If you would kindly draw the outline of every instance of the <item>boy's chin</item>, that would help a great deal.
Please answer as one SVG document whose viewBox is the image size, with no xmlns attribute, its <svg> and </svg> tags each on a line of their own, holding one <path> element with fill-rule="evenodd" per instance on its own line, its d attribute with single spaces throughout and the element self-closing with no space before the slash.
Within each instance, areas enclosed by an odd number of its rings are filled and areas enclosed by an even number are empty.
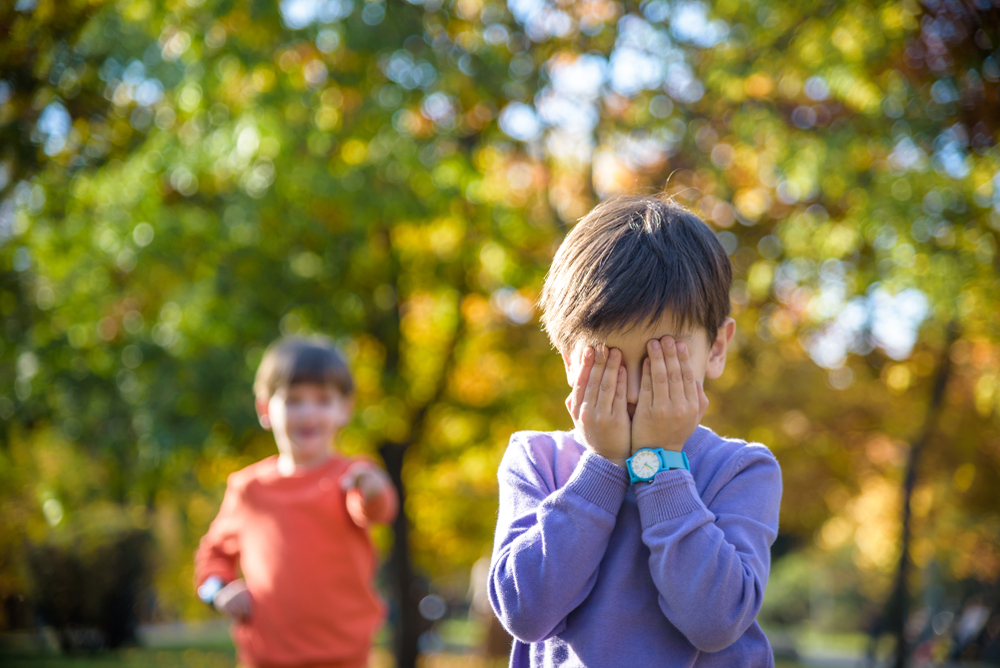
<svg viewBox="0 0 1000 668">
<path fill-rule="evenodd" d="M 292 446 L 293 454 L 297 460 L 311 460 L 324 455 L 328 453 L 328 448 L 326 442 L 321 440 L 311 440 L 299 442 L 293 442 Z"/>
</svg>

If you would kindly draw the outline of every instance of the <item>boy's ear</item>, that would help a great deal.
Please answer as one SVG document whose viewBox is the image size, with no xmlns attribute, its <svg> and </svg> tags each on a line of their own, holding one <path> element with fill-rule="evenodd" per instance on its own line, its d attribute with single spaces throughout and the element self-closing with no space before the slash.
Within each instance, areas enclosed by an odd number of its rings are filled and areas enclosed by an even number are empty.
<svg viewBox="0 0 1000 668">
<path fill-rule="evenodd" d="M 716 337 L 711 346 L 706 369 L 706 377 L 712 379 L 716 379 L 720 377 L 724 371 L 728 347 L 735 333 L 736 324 L 734 319 L 728 317 L 717 331 Z"/>
<path fill-rule="evenodd" d="M 573 378 L 573 366 L 570 354 L 566 351 L 560 350 L 561 355 L 564 362 L 568 384 L 572 387 L 574 384 L 575 378 Z"/>
<path fill-rule="evenodd" d="M 584 342 L 578 341 L 571 345 L 570 350 L 560 350 L 566 372 L 567 381 L 570 387 L 574 387 L 578 376 L 585 346 Z"/>
<path fill-rule="evenodd" d="M 269 398 L 270 398 L 266 392 L 260 392 L 255 397 L 255 407 L 259 422 L 264 429 L 269 430 L 271 429 L 271 423 L 269 415 Z"/>
</svg>

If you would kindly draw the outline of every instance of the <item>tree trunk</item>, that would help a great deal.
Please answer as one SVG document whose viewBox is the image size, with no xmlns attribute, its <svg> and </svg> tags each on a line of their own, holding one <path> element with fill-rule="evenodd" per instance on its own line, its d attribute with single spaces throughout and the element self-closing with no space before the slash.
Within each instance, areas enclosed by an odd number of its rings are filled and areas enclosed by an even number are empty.
<svg viewBox="0 0 1000 668">
<path fill-rule="evenodd" d="M 399 511 L 393 523 L 394 540 L 387 564 L 387 571 L 398 607 L 399 615 L 394 632 L 394 652 L 397 668 L 415 668 L 419 652 L 419 636 L 428 627 L 419 612 L 419 604 L 421 596 L 414 572 L 409 543 L 409 524 L 405 509 L 406 496 L 402 474 L 405 457 L 409 448 L 422 442 L 425 430 L 425 420 L 429 410 L 445 397 L 449 374 L 454 366 L 456 348 L 465 331 L 463 322 L 461 316 L 452 336 L 434 394 L 428 401 L 415 410 L 411 418 L 410 432 L 405 442 L 384 441 L 379 447 L 387 472 L 396 488 L 399 499 Z M 399 282 L 401 269 L 397 254 L 391 249 L 389 266 L 390 282 L 397 296 L 396 306 L 372 325 L 387 353 L 383 376 L 384 386 L 391 392 L 402 388 L 399 368 L 402 344 L 400 302 L 402 298 Z M 392 249 L 392 239 L 389 227 L 385 225 L 380 232 L 387 247 Z M 457 297 L 459 309 L 465 296 L 464 292 Z"/>
<path fill-rule="evenodd" d="M 901 551 L 892 591 L 887 601 L 884 611 L 871 630 L 866 665 L 874 665 L 877 641 L 883 632 L 889 632 L 897 639 L 893 664 L 894 668 L 907 668 L 909 649 L 906 637 L 906 624 L 908 616 L 910 593 L 908 587 L 910 564 L 909 548 L 912 516 L 912 495 L 915 485 L 921 453 L 934 430 L 943 407 L 944 395 L 951 369 L 950 350 L 958 335 L 958 324 L 953 322 L 948 325 L 947 336 L 938 367 L 923 427 L 919 436 L 911 445 L 904 479 L 901 527 Z"/>
<path fill-rule="evenodd" d="M 417 658 L 419 651 L 418 642 L 421 631 L 421 618 L 419 614 L 417 595 L 408 539 L 409 527 L 407 516 L 404 510 L 405 492 L 402 477 L 402 467 L 409 444 L 386 442 L 380 448 L 380 453 L 383 458 L 387 471 L 395 486 L 399 497 L 399 511 L 393 523 L 394 540 L 388 563 L 392 586 L 399 608 L 399 617 L 394 639 L 394 650 L 397 668 L 415 668 Z"/>
</svg>

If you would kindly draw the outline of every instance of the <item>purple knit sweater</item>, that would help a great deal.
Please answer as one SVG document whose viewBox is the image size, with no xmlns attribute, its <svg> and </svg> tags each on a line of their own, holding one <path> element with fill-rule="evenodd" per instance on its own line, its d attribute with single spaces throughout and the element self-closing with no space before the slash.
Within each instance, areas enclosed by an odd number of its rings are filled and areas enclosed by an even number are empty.
<svg viewBox="0 0 1000 668">
<path fill-rule="evenodd" d="M 774 662 L 768 640 L 755 620 L 763 599 L 770 563 L 769 549 L 776 537 L 782 484 L 779 465 L 766 446 L 720 437 L 706 427 L 699 427 L 684 445 L 692 469 L 657 473 L 653 482 L 630 486 L 627 471 L 584 449 L 574 432 L 519 432 L 513 436 L 499 470 L 500 506 L 490 573 L 489 594 L 494 611 L 515 639 L 510 666 L 578 667 L 771 667 Z"/>
</svg>

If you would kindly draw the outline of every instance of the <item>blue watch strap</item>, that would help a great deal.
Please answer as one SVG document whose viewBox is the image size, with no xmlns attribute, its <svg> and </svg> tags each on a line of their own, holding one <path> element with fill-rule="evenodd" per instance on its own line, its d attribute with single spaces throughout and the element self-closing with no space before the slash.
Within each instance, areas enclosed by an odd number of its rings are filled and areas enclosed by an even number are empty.
<svg viewBox="0 0 1000 668">
<path fill-rule="evenodd" d="M 656 450 L 662 462 L 661 470 L 667 470 L 682 469 L 690 471 L 690 468 L 686 453 L 679 451 L 659 449 Z"/>
</svg>

